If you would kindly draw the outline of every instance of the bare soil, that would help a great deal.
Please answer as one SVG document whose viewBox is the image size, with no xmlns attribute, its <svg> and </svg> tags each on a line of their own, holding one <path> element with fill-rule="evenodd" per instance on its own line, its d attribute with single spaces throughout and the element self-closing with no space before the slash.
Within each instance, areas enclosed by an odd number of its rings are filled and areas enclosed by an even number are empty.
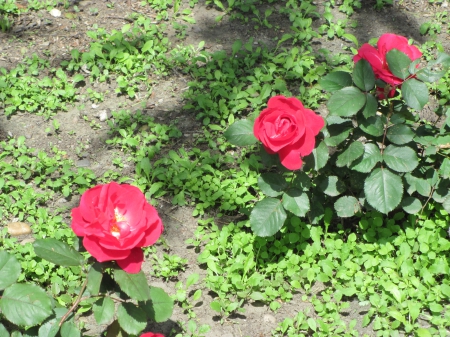
<svg viewBox="0 0 450 337">
<path fill-rule="evenodd" d="M 29 113 L 19 113 L 7 118 L 0 109 L 0 140 L 12 137 L 25 136 L 27 146 L 49 152 L 55 145 L 74 161 L 76 166 L 87 166 L 101 176 L 106 170 L 115 168 L 111 160 L 119 153 L 107 147 L 108 127 L 106 121 L 100 122 L 97 117 L 102 110 L 117 111 L 119 107 L 132 111 L 141 110 L 146 114 L 156 117 L 158 122 L 171 123 L 175 118 L 183 135 L 182 141 L 188 148 L 192 140 L 192 134 L 202 129 L 194 116 L 182 110 L 183 102 L 183 90 L 190 79 L 184 75 L 174 72 L 169 76 L 154 79 L 152 94 L 148 100 L 130 99 L 115 94 L 113 84 L 97 83 L 87 84 L 79 89 L 82 95 L 90 87 L 105 94 L 104 101 L 94 105 L 88 100 L 78 102 L 66 112 L 61 112 L 55 117 L 61 125 L 59 133 L 47 133 L 46 128 L 52 126 L 52 121 Z M 62 13 L 62 17 L 52 17 L 47 10 L 31 11 L 16 18 L 12 30 L 6 33 L 0 33 L 0 66 L 10 70 L 26 57 L 34 53 L 43 58 L 50 58 L 52 66 L 59 67 L 61 60 L 70 58 L 70 50 L 76 48 L 81 51 L 88 50 L 90 41 L 86 33 L 96 24 L 109 30 L 120 30 L 133 12 L 155 18 L 156 14 L 149 6 L 141 7 L 139 0 L 116 1 L 113 8 L 107 8 L 108 1 L 70 1 L 70 8 L 58 7 Z M 361 8 L 352 15 L 351 20 L 357 22 L 357 27 L 348 31 L 362 43 L 388 32 L 403 35 L 421 44 L 427 39 L 419 33 L 420 24 L 432 19 L 437 11 L 445 10 L 443 3 L 429 4 L 427 0 L 408 0 L 394 1 L 395 6 L 387 6 L 380 10 L 374 10 L 375 1 L 363 0 Z M 255 303 L 245 304 L 245 313 L 228 318 L 223 324 L 209 305 L 214 296 L 204 288 L 202 298 L 194 309 L 197 315 L 198 325 L 208 324 L 212 327 L 206 337 L 262 337 L 271 336 L 271 331 L 283 320 L 308 307 L 314 312 L 310 303 L 301 301 L 302 293 L 296 294 L 291 302 L 283 303 L 280 310 L 274 314 L 267 306 Z M 274 46 L 278 32 L 263 27 L 257 30 L 250 24 L 230 20 L 226 16 L 219 24 L 214 20 L 222 12 L 200 0 L 194 9 L 195 24 L 189 26 L 186 38 L 180 41 L 169 24 L 166 32 L 173 45 L 190 44 L 197 46 L 200 41 L 205 41 L 206 50 L 231 50 L 231 46 L 236 39 L 247 40 L 252 36 L 256 44 Z M 164 288 L 170 294 L 175 293 L 175 284 L 179 280 L 184 281 L 189 274 L 195 272 L 203 276 L 207 273 L 197 264 L 197 253 L 186 245 L 185 240 L 193 237 L 197 224 L 197 219 L 192 217 L 192 209 L 185 207 L 175 207 L 161 199 L 158 208 L 165 226 L 164 236 L 171 253 L 188 259 L 188 267 L 177 280 L 166 282 L 149 277 L 150 284 Z M 176 306 L 172 319 L 164 323 L 149 325 L 147 330 L 171 336 L 180 329 L 179 322 L 188 320 L 182 309 Z M 360 306 L 356 300 L 344 315 L 346 320 L 358 319 L 357 328 L 361 335 L 376 336 L 370 325 L 363 329 L 361 321 L 368 308 Z M 316 49 L 326 48 L 332 52 L 340 52 L 351 43 L 338 39 L 330 40 L 324 37 L 313 42 Z M 286 17 L 278 13 L 279 5 L 274 5 L 274 15 L 269 19 L 284 31 L 288 32 L 290 24 Z M 91 336 L 100 336 L 103 327 L 98 327 L 92 319 L 82 317 Z M 448 53 L 450 49 L 450 36 L 443 34 L 437 37 Z M 59 200 L 69 209 L 77 204 L 78 200 Z M 75 18 L 69 19 L 64 14 L 73 12 L 74 4 L 80 9 Z M 101 129 L 93 129 L 83 116 L 100 124 Z M 320 293 L 324 288 L 324 284 L 317 284 L 311 293 Z M 345 19 L 345 15 L 335 8 L 334 13 L 337 18 Z M 319 11 L 323 11 L 323 1 L 316 0 Z M 323 19 L 317 19 L 313 22 L 316 27 L 323 23 Z M 134 167 L 125 167 L 124 174 L 134 171 Z M 148 262 L 144 267 L 144 271 L 150 271 L 152 267 Z M 98 8 L 98 15 L 92 15 L 91 8 Z M 157 248 L 161 255 L 165 248 L 161 245 Z M 137 97 L 145 97 L 146 92 L 140 92 Z M 81 111 L 76 107 L 85 104 L 85 108 Z M 188 7 L 185 0 L 183 6 Z"/>
</svg>

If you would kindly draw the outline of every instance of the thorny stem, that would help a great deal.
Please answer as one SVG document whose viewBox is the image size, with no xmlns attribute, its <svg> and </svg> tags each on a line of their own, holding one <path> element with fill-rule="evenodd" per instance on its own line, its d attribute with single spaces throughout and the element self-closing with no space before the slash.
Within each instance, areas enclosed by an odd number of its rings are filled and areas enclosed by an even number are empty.
<svg viewBox="0 0 450 337">
<path fill-rule="evenodd" d="M 70 314 L 73 312 L 80 302 L 82 298 L 82 296 L 86 288 L 88 280 L 87 276 L 86 279 L 81 289 L 78 297 L 72 306 L 68 311 L 61 319 L 59 323 L 59 326 L 61 326 Z"/>
</svg>

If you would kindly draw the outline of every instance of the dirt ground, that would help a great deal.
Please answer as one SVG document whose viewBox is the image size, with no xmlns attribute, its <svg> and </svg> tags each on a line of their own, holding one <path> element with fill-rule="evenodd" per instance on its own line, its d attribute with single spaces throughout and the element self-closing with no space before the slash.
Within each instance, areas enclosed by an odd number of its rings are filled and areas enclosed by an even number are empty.
<svg viewBox="0 0 450 337">
<path fill-rule="evenodd" d="M 117 96 L 110 84 L 91 83 L 79 89 L 82 95 L 90 87 L 105 93 L 104 101 L 94 105 L 86 98 L 86 102 L 78 102 L 66 112 L 61 112 L 55 117 L 61 125 L 59 134 L 49 133 L 45 129 L 52 126 L 52 121 L 29 113 L 20 113 L 7 118 L 0 108 L 0 139 L 11 137 L 25 136 L 28 147 L 50 151 L 53 146 L 65 151 L 77 166 L 89 167 L 100 176 L 107 170 L 115 168 L 111 160 L 117 153 L 106 145 L 108 126 L 106 121 L 98 121 L 100 111 L 117 111 L 119 106 L 134 111 L 141 109 L 146 114 L 156 117 L 158 122 L 169 122 L 176 118 L 179 122 L 177 126 L 183 134 L 183 141 L 188 146 L 192 142 L 191 135 L 201 128 L 194 116 L 182 111 L 183 101 L 182 90 L 190 79 L 178 73 L 174 73 L 167 77 L 156 78 L 153 92 L 148 101 L 130 100 L 123 96 Z M 80 1 L 70 1 L 71 5 L 68 9 L 58 7 L 62 12 L 62 17 L 52 17 L 47 10 L 34 11 L 21 15 L 14 24 L 11 32 L 0 34 L 0 67 L 11 69 L 21 62 L 24 56 L 30 56 L 34 53 L 45 59 L 49 55 L 53 66 L 58 67 L 60 61 L 69 57 L 71 48 L 82 50 L 88 49 L 90 40 L 85 33 L 95 24 L 108 30 L 120 30 L 131 13 L 136 12 L 155 18 L 155 14 L 149 6 L 141 7 L 139 1 L 116 1 L 114 8 L 107 8 L 107 1 L 84 0 Z M 427 39 L 419 33 L 419 26 L 434 17 L 436 11 L 442 11 L 447 2 L 431 4 L 426 0 L 406 0 L 394 1 L 395 5 L 378 10 L 373 9 L 375 1 L 362 0 L 363 9 L 356 10 L 350 19 L 357 22 L 357 27 L 348 31 L 362 43 L 388 32 L 403 35 L 421 44 Z M 195 309 L 199 325 L 207 324 L 212 327 L 206 337 L 261 337 L 270 336 L 273 329 L 286 317 L 291 317 L 295 313 L 312 305 L 301 300 L 301 294 L 296 294 L 291 302 L 284 303 L 277 313 L 271 312 L 267 306 L 247 304 L 244 313 L 228 319 L 222 324 L 210 306 L 213 297 L 203 288 L 203 294 L 199 305 Z M 218 24 L 214 19 L 222 13 L 200 0 L 194 9 L 195 24 L 189 26 L 186 39 L 181 41 L 175 37 L 175 32 L 168 26 L 167 35 L 174 44 L 190 44 L 197 46 L 200 41 L 205 41 L 206 50 L 231 50 L 232 43 L 237 39 L 248 40 L 251 36 L 257 44 L 273 46 L 276 33 L 268 28 L 253 29 L 253 25 L 230 20 L 226 17 Z M 188 259 L 188 268 L 178 279 L 184 281 L 187 276 L 194 272 L 205 275 L 205 271 L 198 266 L 196 251 L 188 249 L 185 240 L 193 237 L 198 221 L 191 216 L 192 209 L 181 207 L 175 208 L 162 200 L 158 206 L 165 225 L 164 237 L 170 248 L 170 253 Z M 181 308 L 176 307 L 172 318 L 166 323 L 149 326 L 148 331 L 160 332 L 168 336 L 173 329 L 178 330 L 178 321 L 188 321 Z M 357 328 L 360 334 L 375 335 L 371 327 L 362 328 L 361 320 L 367 309 L 354 302 L 348 310 L 345 320 L 358 319 Z M 342 52 L 343 46 L 351 44 L 339 39 L 329 40 L 324 37 L 314 42 L 315 49 L 326 48 L 333 52 Z M 275 9 L 271 20 L 287 31 L 290 27 L 287 18 L 277 13 L 278 5 L 274 5 Z M 170 294 L 174 294 L 176 282 L 164 282 L 148 277 L 152 285 L 162 287 Z M 90 319 L 84 319 L 92 337 L 100 335 L 102 327 L 97 327 Z M 72 11 L 75 4 L 80 10 L 76 19 L 68 19 L 64 14 Z M 95 130 L 83 119 L 84 115 L 100 124 L 101 128 Z M 440 41 L 450 53 L 450 36 L 440 36 Z M 69 208 L 75 206 L 79 200 L 61 201 Z M 316 0 L 319 11 L 323 11 L 323 0 Z M 335 16 L 344 19 L 345 15 L 334 9 Z M 98 15 L 92 15 L 90 8 L 98 8 Z M 313 24 L 318 27 L 324 19 L 316 19 Z M 316 284 L 314 291 L 319 292 L 324 286 Z M 152 269 L 151 264 L 144 264 L 144 271 Z M 76 107 L 84 103 L 86 108 L 81 111 Z M 143 91 L 139 97 L 146 96 Z M 129 167 L 130 173 L 135 168 Z"/>
</svg>

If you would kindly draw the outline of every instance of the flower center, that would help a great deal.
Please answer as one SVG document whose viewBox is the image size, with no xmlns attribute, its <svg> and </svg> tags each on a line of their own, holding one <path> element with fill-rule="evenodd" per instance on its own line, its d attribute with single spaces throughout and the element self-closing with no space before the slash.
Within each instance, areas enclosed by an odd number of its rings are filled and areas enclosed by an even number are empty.
<svg viewBox="0 0 450 337">
<path fill-rule="evenodd" d="M 291 120 L 287 118 L 280 118 L 276 120 L 275 125 L 275 134 L 270 138 L 277 138 L 285 135 L 290 132 L 292 132 L 292 127 Z"/>
<path fill-rule="evenodd" d="M 114 210 L 114 218 L 112 221 L 112 225 L 110 229 L 111 233 L 115 238 L 120 239 L 121 234 L 124 235 L 128 234 L 130 230 L 130 227 L 127 220 L 125 216 L 121 214 L 117 208 L 115 209 Z"/>
</svg>

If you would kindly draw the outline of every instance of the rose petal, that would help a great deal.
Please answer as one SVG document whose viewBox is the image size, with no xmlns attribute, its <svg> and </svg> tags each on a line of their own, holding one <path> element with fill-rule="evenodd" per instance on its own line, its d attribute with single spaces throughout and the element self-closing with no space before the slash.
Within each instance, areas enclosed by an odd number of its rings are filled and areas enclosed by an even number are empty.
<svg viewBox="0 0 450 337">
<path fill-rule="evenodd" d="M 303 159 L 302 161 L 301 156 L 299 151 L 293 151 L 288 148 L 287 149 L 283 149 L 278 153 L 280 158 L 281 164 L 285 167 L 290 170 L 297 170 L 301 168 L 303 164 Z"/>
<path fill-rule="evenodd" d="M 107 249 L 103 247 L 99 244 L 98 238 L 89 236 L 85 236 L 83 239 L 83 245 L 85 248 L 94 258 L 100 262 L 115 260 L 127 258 L 130 253 L 130 249 L 123 249 L 117 250 Z"/>
<path fill-rule="evenodd" d="M 142 249 L 138 248 L 133 248 L 135 249 L 132 249 L 128 257 L 124 259 L 118 260 L 116 260 L 117 264 L 125 271 L 128 273 L 138 273 L 140 272 L 142 263 L 144 259 L 144 255 Z"/>
</svg>

